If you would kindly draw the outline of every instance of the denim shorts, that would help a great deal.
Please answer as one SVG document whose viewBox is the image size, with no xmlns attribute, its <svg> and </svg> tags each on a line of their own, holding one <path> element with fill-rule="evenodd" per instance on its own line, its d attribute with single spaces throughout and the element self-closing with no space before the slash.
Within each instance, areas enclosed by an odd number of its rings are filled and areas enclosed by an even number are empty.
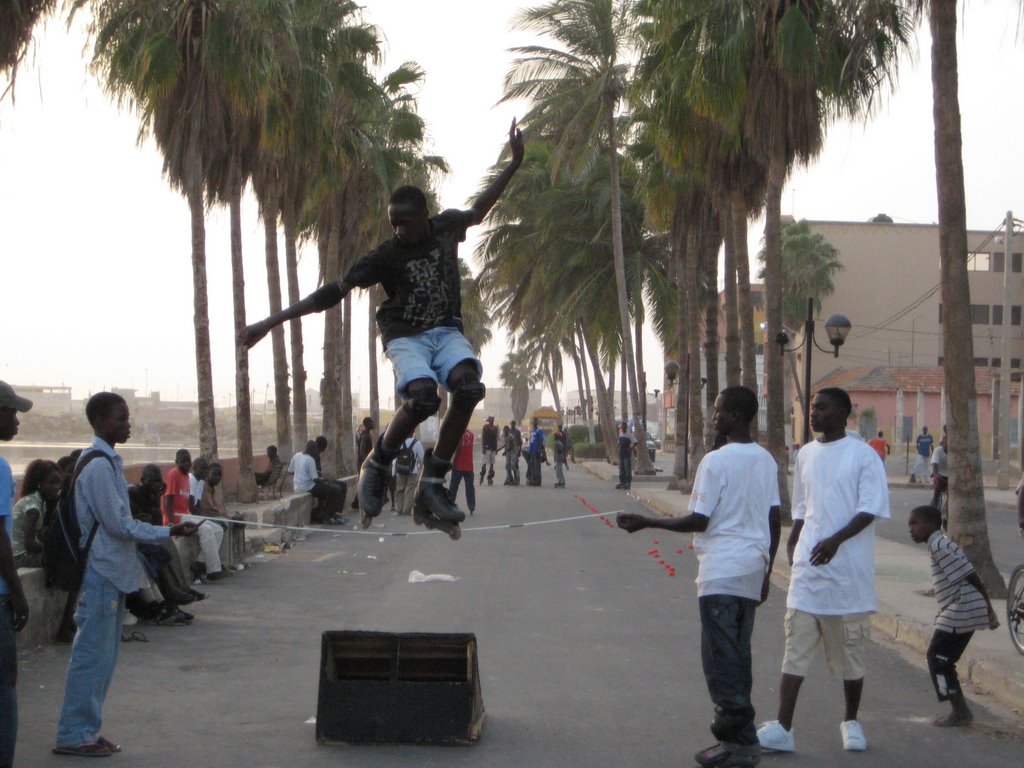
<svg viewBox="0 0 1024 768">
<path fill-rule="evenodd" d="M 455 328 L 439 327 L 425 331 L 414 336 L 396 338 L 389 342 L 385 351 L 386 357 L 391 361 L 396 373 L 396 393 L 405 397 L 407 384 L 418 379 L 427 379 L 446 385 L 452 370 L 463 361 L 470 361 L 475 365 L 478 375 L 482 375 L 482 365 L 475 355 L 474 349 L 462 334 Z"/>
</svg>

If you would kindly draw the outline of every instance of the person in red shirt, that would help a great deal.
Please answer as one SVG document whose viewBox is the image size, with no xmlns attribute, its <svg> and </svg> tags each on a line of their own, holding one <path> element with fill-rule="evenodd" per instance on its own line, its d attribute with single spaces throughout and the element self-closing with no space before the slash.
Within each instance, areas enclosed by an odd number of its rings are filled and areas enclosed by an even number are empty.
<svg viewBox="0 0 1024 768">
<path fill-rule="evenodd" d="M 884 438 L 883 432 L 879 431 L 876 438 L 869 440 L 868 443 L 878 454 L 884 464 L 887 456 L 891 451 L 891 446 Z"/>
<path fill-rule="evenodd" d="M 176 453 L 175 466 L 167 470 L 164 477 L 166 488 L 163 498 L 163 514 L 165 524 L 169 526 L 184 522 L 194 522 L 198 527 L 197 534 L 200 550 L 205 568 L 205 580 L 216 581 L 228 575 L 223 569 L 219 553 L 220 546 L 225 530 L 215 523 L 195 516 L 196 508 L 196 500 L 191 494 L 190 471 L 193 465 L 189 450 L 181 449 Z M 188 563 L 193 576 L 198 580 L 203 581 L 202 571 L 198 562 Z"/>
<path fill-rule="evenodd" d="M 474 482 L 475 476 L 473 463 L 474 435 L 468 428 L 463 435 L 453 460 L 453 466 L 449 488 L 449 494 L 453 504 L 455 503 L 460 482 L 465 481 L 466 499 L 470 515 L 475 512 L 475 487 Z"/>
</svg>

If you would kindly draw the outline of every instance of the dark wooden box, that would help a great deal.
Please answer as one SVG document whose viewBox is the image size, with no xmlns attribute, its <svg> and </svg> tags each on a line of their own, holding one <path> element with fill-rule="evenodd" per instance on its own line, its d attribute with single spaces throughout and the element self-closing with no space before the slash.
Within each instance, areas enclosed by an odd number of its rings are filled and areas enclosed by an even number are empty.
<svg viewBox="0 0 1024 768">
<path fill-rule="evenodd" d="M 323 633 L 316 725 L 316 738 L 319 743 L 376 742 L 393 742 L 461 745 L 472 744 L 479 738 L 484 716 L 480 685 L 476 637 L 472 634 L 389 633 L 354 631 L 328 631 Z"/>
</svg>

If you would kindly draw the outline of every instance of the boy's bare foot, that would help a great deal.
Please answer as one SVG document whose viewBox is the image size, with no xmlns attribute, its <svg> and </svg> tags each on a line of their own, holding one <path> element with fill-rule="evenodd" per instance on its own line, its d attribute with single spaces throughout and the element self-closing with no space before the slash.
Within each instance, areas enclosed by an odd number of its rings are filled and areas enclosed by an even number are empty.
<svg viewBox="0 0 1024 768">
<path fill-rule="evenodd" d="M 969 712 L 963 713 L 952 712 L 942 717 L 937 718 L 933 721 L 933 725 L 937 727 L 964 727 L 970 725 L 973 720 L 973 714 Z"/>
</svg>

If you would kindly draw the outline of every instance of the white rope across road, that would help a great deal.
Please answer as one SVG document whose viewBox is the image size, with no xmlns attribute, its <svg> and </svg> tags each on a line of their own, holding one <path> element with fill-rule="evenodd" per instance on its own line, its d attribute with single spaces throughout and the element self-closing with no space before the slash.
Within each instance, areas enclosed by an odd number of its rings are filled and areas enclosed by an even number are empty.
<svg viewBox="0 0 1024 768">
<path fill-rule="evenodd" d="M 427 529 L 402 532 L 377 531 L 370 529 L 352 529 L 345 527 L 316 527 L 290 526 L 243 520 L 230 522 L 255 528 L 264 528 L 293 531 L 306 535 L 313 533 L 342 534 L 352 535 L 402 537 L 444 533 L 441 531 Z M 614 515 L 623 510 L 617 510 L 607 513 L 590 513 L 567 517 L 467 528 L 461 528 L 462 533 L 480 532 L 529 527 L 562 523 L 588 519 L 602 519 L 608 515 Z M 195 515 L 189 517 L 221 523 L 229 522 L 226 518 Z"/>
</svg>

